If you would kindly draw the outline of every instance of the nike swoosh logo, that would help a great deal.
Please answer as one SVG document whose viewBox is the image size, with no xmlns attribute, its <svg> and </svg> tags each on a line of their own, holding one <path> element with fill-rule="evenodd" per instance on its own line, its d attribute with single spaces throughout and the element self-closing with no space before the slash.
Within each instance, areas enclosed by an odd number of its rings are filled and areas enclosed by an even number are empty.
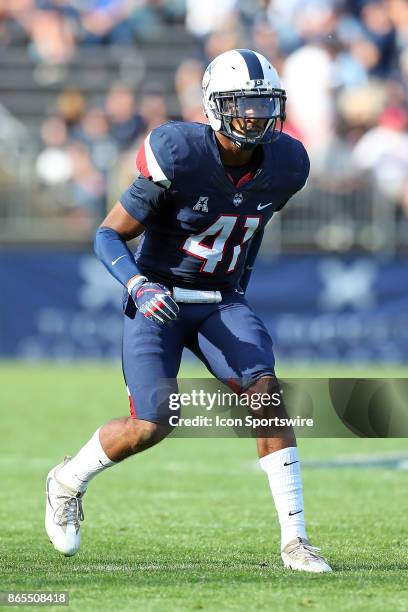
<svg viewBox="0 0 408 612">
<path fill-rule="evenodd" d="M 284 462 L 284 466 L 289 466 L 291 465 L 299 462 L 297 459 L 296 461 L 290 462 Z"/>
<path fill-rule="evenodd" d="M 288 514 L 290 515 L 288 516 L 292 516 L 302 512 L 304 510 L 300 510 L 298 511 L 293 512 L 291 510 Z"/>
<path fill-rule="evenodd" d="M 258 204 L 257 209 L 258 211 L 262 210 L 267 207 L 272 205 L 274 203 L 272 202 L 264 204 Z"/>
<path fill-rule="evenodd" d="M 118 261 L 124 257 L 126 257 L 126 255 L 121 255 L 123 256 L 120 256 L 116 259 L 111 262 L 112 266 L 114 266 Z"/>
</svg>

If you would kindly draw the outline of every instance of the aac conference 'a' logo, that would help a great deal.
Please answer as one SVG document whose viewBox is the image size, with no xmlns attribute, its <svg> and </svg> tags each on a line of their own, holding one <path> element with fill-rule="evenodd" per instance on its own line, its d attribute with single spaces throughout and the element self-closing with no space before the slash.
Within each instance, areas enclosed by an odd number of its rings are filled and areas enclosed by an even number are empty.
<svg viewBox="0 0 408 612">
<path fill-rule="evenodd" d="M 320 305 L 326 310 L 339 310 L 347 306 L 358 310 L 370 307 L 376 303 L 373 286 L 377 273 L 377 266 L 368 260 L 362 259 L 349 263 L 333 259 L 325 259 L 318 265 L 318 272 L 324 285 L 319 298 Z"/>
<path fill-rule="evenodd" d="M 208 203 L 209 197 L 204 196 L 200 196 L 198 201 L 197 202 L 193 207 L 194 212 L 195 211 L 208 212 Z"/>
</svg>

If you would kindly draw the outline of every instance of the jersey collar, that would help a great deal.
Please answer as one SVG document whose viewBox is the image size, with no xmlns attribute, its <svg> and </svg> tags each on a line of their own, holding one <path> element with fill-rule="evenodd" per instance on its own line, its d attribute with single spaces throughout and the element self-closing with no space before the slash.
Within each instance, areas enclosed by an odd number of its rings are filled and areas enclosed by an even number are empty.
<svg viewBox="0 0 408 612">
<path fill-rule="evenodd" d="M 209 126 L 207 126 L 206 133 L 206 147 L 214 162 L 216 167 L 217 175 L 223 178 L 223 179 L 234 192 L 238 189 L 248 186 L 255 181 L 258 177 L 262 175 L 266 161 L 266 147 L 259 145 L 262 149 L 263 158 L 259 166 L 256 171 L 248 173 L 241 178 L 235 186 L 233 182 L 229 176 L 221 160 L 217 144 L 214 130 Z"/>
</svg>

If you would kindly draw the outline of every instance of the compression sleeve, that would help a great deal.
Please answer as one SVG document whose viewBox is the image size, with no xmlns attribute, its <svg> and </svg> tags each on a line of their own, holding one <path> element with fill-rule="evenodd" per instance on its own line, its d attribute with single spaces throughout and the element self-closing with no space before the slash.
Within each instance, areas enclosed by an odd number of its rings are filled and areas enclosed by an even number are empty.
<svg viewBox="0 0 408 612">
<path fill-rule="evenodd" d="M 241 288 L 245 293 L 251 276 L 253 265 L 255 261 L 261 245 L 264 233 L 264 230 L 257 232 L 253 238 L 249 247 L 246 258 L 244 270 L 239 283 Z"/>
<path fill-rule="evenodd" d="M 94 250 L 97 256 L 112 275 L 125 286 L 132 277 L 141 274 L 133 256 L 122 237 L 114 229 L 107 227 L 100 227 L 96 233 L 94 243 Z M 161 205 L 166 199 L 166 190 L 140 175 L 133 184 L 120 196 L 120 201 L 124 209 L 135 219 L 144 225 L 149 226 L 156 216 Z"/>
<path fill-rule="evenodd" d="M 96 233 L 94 243 L 94 249 L 95 253 L 107 269 L 125 288 L 129 280 L 133 277 L 141 274 L 133 256 L 122 237 L 114 230 L 108 227 L 99 227 Z"/>
</svg>

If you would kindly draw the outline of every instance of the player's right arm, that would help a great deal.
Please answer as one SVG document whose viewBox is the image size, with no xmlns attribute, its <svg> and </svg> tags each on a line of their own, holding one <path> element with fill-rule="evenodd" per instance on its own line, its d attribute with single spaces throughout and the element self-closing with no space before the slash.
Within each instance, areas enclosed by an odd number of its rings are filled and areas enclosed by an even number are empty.
<svg viewBox="0 0 408 612">
<path fill-rule="evenodd" d="M 120 201 L 118 201 L 103 221 L 95 234 L 94 249 L 96 254 L 111 274 L 128 289 L 132 283 L 137 282 L 140 278 L 144 278 L 139 269 L 132 254 L 127 246 L 126 242 L 141 235 L 145 231 L 145 226 L 127 212 L 122 205 Z"/>
<path fill-rule="evenodd" d="M 140 271 L 134 258 L 126 245 L 126 241 L 138 236 L 146 229 L 159 213 L 161 207 L 168 205 L 168 191 L 174 174 L 173 149 L 168 134 L 173 132 L 171 125 L 166 124 L 157 128 L 147 135 L 139 151 L 136 162 L 139 173 L 139 177 L 124 193 L 98 229 L 95 239 L 95 252 L 110 273 L 126 287 L 136 306 L 146 317 L 150 317 L 159 323 L 165 323 L 177 317 L 179 309 L 168 288 L 156 283 L 149 283 Z"/>
<path fill-rule="evenodd" d="M 94 246 L 97 255 L 111 274 L 128 289 L 138 278 L 142 276 L 132 255 L 125 242 L 138 236 L 147 228 L 159 211 L 161 207 L 166 205 L 167 191 L 171 184 L 174 174 L 173 146 L 169 135 L 173 134 L 173 130 L 170 124 L 165 124 L 157 128 L 147 135 L 138 152 L 136 162 L 139 176 L 122 195 L 111 211 L 104 220 L 96 234 Z"/>
<path fill-rule="evenodd" d="M 94 247 L 95 253 L 111 274 L 124 286 L 135 303 L 136 307 L 146 316 L 162 324 L 176 318 L 179 310 L 177 305 L 172 298 L 169 289 L 157 283 L 149 283 L 147 278 L 140 271 L 132 254 L 127 246 L 126 242 L 140 235 L 146 228 L 150 220 L 156 213 L 162 199 L 164 189 L 143 177 L 139 177 L 121 197 L 99 227 L 95 236 Z"/>
</svg>

